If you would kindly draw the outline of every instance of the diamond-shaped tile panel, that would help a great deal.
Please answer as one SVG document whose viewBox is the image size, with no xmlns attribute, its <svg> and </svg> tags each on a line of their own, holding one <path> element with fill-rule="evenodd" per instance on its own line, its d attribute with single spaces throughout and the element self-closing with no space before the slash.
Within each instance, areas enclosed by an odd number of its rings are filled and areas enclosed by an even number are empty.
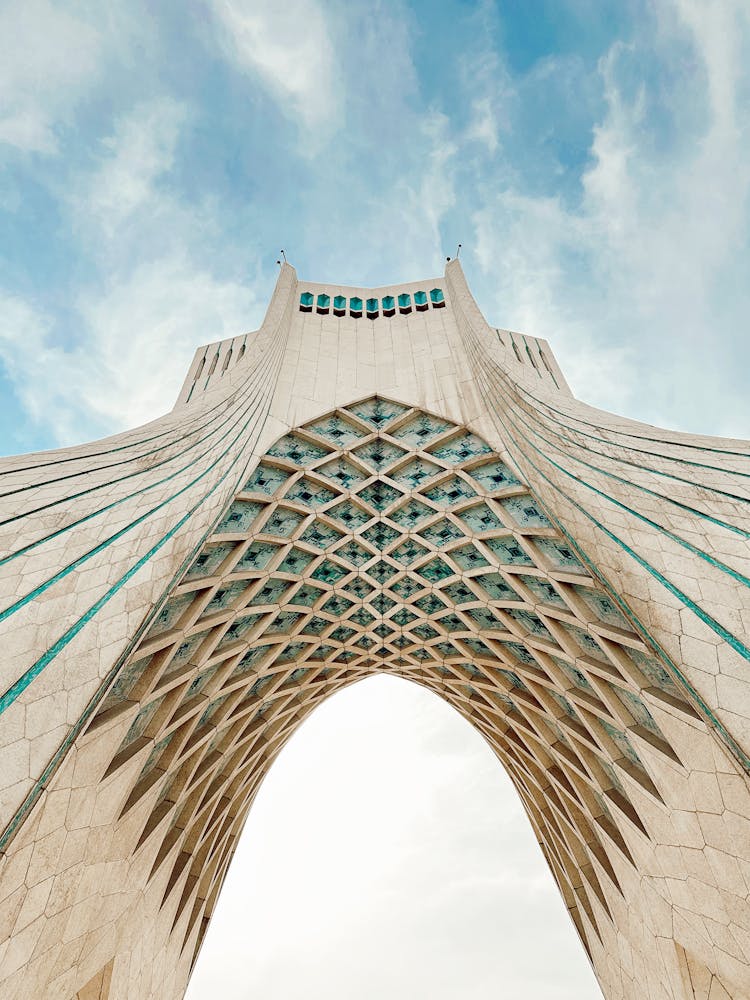
<svg viewBox="0 0 750 1000">
<path fill-rule="evenodd" d="M 585 570 L 570 548 L 566 543 L 549 538 L 537 538 L 535 542 L 539 550 L 554 568 L 584 574 Z"/>
<path fill-rule="evenodd" d="M 635 749 L 626 734 L 615 726 L 600 718 L 598 721 L 602 728 L 610 738 L 622 755 L 632 763 L 643 769 L 643 765 L 641 760 Z M 565 699 L 551 692 L 558 702 Z M 577 719 L 577 715 L 574 712 L 572 717 Z"/>
<path fill-rule="evenodd" d="M 641 699 L 634 692 L 610 683 L 609 686 L 630 714 L 636 724 L 641 725 L 650 732 L 664 740 L 665 738 L 663 733 L 648 709 Z"/>
<path fill-rule="evenodd" d="M 364 435 L 360 429 L 339 415 L 335 414 L 306 426 L 308 429 L 332 444 L 338 448 L 345 448 Z"/>
<path fill-rule="evenodd" d="M 491 550 L 501 564 L 513 565 L 532 566 L 533 562 L 514 536 L 510 535 L 484 540 L 484 544 Z"/>
<path fill-rule="evenodd" d="M 444 615 L 438 620 L 441 627 L 450 633 L 466 631 L 466 626 L 453 611 L 448 613 L 449 614 Z"/>
<path fill-rule="evenodd" d="M 593 693 L 594 690 L 591 684 L 582 671 L 577 668 L 574 664 L 569 663 L 561 658 L 556 656 L 551 656 L 553 661 L 573 684 L 581 690 Z"/>
<path fill-rule="evenodd" d="M 567 605 L 556 589 L 549 581 L 529 576 L 519 577 L 535 598 L 541 603 L 565 609 L 567 609 Z"/>
<path fill-rule="evenodd" d="M 262 509 L 264 505 L 248 501 L 235 500 L 232 504 L 215 529 L 215 533 L 243 533 L 248 531 Z"/>
<path fill-rule="evenodd" d="M 375 397 L 347 408 L 351 412 L 377 429 L 382 429 L 395 418 L 406 412 L 408 408 L 400 404 Z"/>
<path fill-rule="evenodd" d="M 315 520 L 307 527 L 300 537 L 300 540 L 322 551 L 330 547 L 338 542 L 344 537 L 343 534 L 333 527 L 319 520 Z"/>
<path fill-rule="evenodd" d="M 470 609 L 465 612 L 470 619 L 474 622 L 476 627 L 481 630 L 492 630 L 507 631 L 504 626 L 492 612 L 491 610 L 485 607 L 479 607 Z"/>
<path fill-rule="evenodd" d="M 368 575 L 379 583 L 384 584 L 399 571 L 394 567 L 384 560 L 380 560 L 373 565 L 369 567 L 367 571 Z"/>
<path fill-rule="evenodd" d="M 335 499 L 338 494 L 307 477 L 303 477 L 292 485 L 286 495 L 288 499 L 302 504 L 308 507 L 313 508 L 326 504 Z"/>
<path fill-rule="evenodd" d="M 510 519 L 510 523 L 522 529 L 545 528 L 553 527 L 534 499 L 529 494 L 502 499 L 499 502 Z"/>
<path fill-rule="evenodd" d="M 362 537 L 372 545 L 381 551 L 402 535 L 400 532 L 381 521 L 380 520 L 362 532 Z"/>
<path fill-rule="evenodd" d="M 482 440 L 469 432 L 463 432 L 429 450 L 437 458 L 452 464 L 461 464 L 471 459 L 491 452 L 491 448 Z"/>
<path fill-rule="evenodd" d="M 373 615 L 364 607 L 360 607 L 356 612 L 352 614 L 350 620 L 364 628 L 367 628 L 375 619 Z"/>
<path fill-rule="evenodd" d="M 565 623 L 560 623 L 560 627 L 573 639 L 575 644 L 582 653 L 606 662 L 607 658 L 605 654 L 594 638 L 586 631 L 576 626 Z"/>
<path fill-rule="evenodd" d="M 391 465 L 407 452 L 382 438 L 377 438 L 357 448 L 353 453 L 370 468 L 379 473 Z"/>
<path fill-rule="evenodd" d="M 468 483 L 459 477 L 454 475 L 424 491 L 424 495 L 434 502 L 443 506 L 453 506 L 461 501 L 474 497 L 475 493 Z"/>
<path fill-rule="evenodd" d="M 313 571 L 312 578 L 329 584 L 334 584 L 349 572 L 349 571 L 327 559 L 326 559 Z"/>
<path fill-rule="evenodd" d="M 673 697 L 684 699 L 682 691 L 666 668 L 654 657 L 646 654 L 639 650 L 628 648 L 627 653 L 643 674 L 646 681 L 646 686 L 651 685 Z"/>
<path fill-rule="evenodd" d="M 573 589 L 598 619 L 607 624 L 623 629 L 629 629 L 629 624 L 611 599 L 605 594 L 592 589 L 578 585 L 574 585 Z"/>
<path fill-rule="evenodd" d="M 235 544 L 230 542 L 215 544 L 208 544 L 204 547 L 196 558 L 186 574 L 185 579 L 190 580 L 212 576 L 220 567 L 224 561 L 235 549 Z"/>
<path fill-rule="evenodd" d="M 400 485 L 407 489 L 419 489 L 427 481 L 442 471 L 440 467 L 423 459 L 417 457 L 398 469 L 389 473 L 389 477 Z"/>
<path fill-rule="evenodd" d="M 281 439 L 269 449 L 268 455 L 279 458 L 286 459 L 300 466 L 308 465 L 328 454 L 328 450 L 318 444 L 307 441 L 295 434 L 289 434 Z"/>
<path fill-rule="evenodd" d="M 323 595 L 326 592 L 309 584 L 303 584 L 289 599 L 289 603 L 308 607 L 312 607 Z"/>
<path fill-rule="evenodd" d="M 359 575 L 343 586 L 343 590 L 358 599 L 363 600 L 375 590 L 375 586 Z"/>
<path fill-rule="evenodd" d="M 244 492 L 261 493 L 268 496 L 274 495 L 289 478 L 290 473 L 262 462 L 248 480 L 243 488 Z"/>
<path fill-rule="evenodd" d="M 277 648 L 266 644 L 254 648 L 248 651 L 235 669 L 234 674 L 242 674 L 254 669 L 257 665 L 268 656 L 272 649 Z"/>
<path fill-rule="evenodd" d="M 481 588 L 492 601 L 521 601 L 522 599 L 516 591 L 497 573 L 488 573 L 473 578 L 474 584 L 479 584 Z"/>
<path fill-rule="evenodd" d="M 265 542 L 255 541 L 245 551 L 242 557 L 234 567 L 234 572 L 246 572 L 259 571 L 269 564 L 275 554 L 280 550 L 280 546 Z"/>
<path fill-rule="evenodd" d="M 369 477 L 364 474 L 351 463 L 342 457 L 338 457 L 319 467 L 316 471 L 321 475 L 334 482 L 343 489 L 347 490 L 355 487 Z"/>
<path fill-rule="evenodd" d="M 303 628 L 303 634 L 318 637 L 332 624 L 327 620 L 316 615 L 306 622 Z"/>
<path fill-rule="evenodd" d="M 416 620 L 417 616 L 415 615 L 406 608 L 402 608 L 395 614 L 394 614 L 390 620 L 401 627 L 408 625 L 412 621 Z"/>
<path fill-rule="evenodd" d="M 280 573 L 301 574 L 315 557 L 315 556 L 294 546 L 289 551 L 279 565 L 276 571 Z"/>
<path fill-rule="evenodd" d="M 240 580 L 232 583 L 224 587 L 219 587 L 215 592 L 204 610 L 204 614 L 208 614 L 225 609 L 231 606 L 239 600 L 248 587 L 248 582 L 244 580 Z"/>
<path fill-rule="evenodd" d="M 442 547 L 453 541 L 465 537 L 459 528 L 451 521 L 447 519 L 442 519 L 427 527 L 422 529 L 419 533 L 422 537 L 436 547 Z"/>
<path fill-rule="evenodd" d="M 302 613 L 294 611 L 281 611 L 275 618 L 265 629 L 264 634 L 268 635 L 283 634 L 285 635 L 293 633 L 298 623 L 304 616 Z"/>
<path fill-rule="evenodd" d="M 391 557 L 403 566 L 408 567 L 416 560 L 427 553 L 428 551 L 424 546 L 420 545 L 409 536 L 406 540 L 391 553 Z"/>
<path fill-rule="evenodd" d="M 326 512 L 328 517 L 340 524 L 346 529 L 353 532 L 357 530 L 371 519 L 372 515 L 357 505 L 347 499 L 331 508 Z"/>
<path fill-rule="evenodd" d="M 372 599 L 370 603 L 373 608 L 382 615 L 387 613 L 391 608 L 395 606 L 395 602 L 385 594 L 379 593 Z"/>
<path fill-rule="evenodd" d="M 284 647 L 276 662 L 279 663 L 297 663 L 311 647 L 311 644 L 303 641 L 297 641 L 288 644 Z"/>
<path fill-rule="evenodd" d="M 488 566 L 489 562 L 484 556 L 472 543 L 450 550 L 449 556 L 452 561 L 462 569 L 467 570 Z"/>
<path fill-rule="evenodd" d="M 356 634 L 354 629 L 348 626 L 340 625 L 330 634 L 330 638 L 338 642 L 345 643 L 353 636 Z"/>
<path fill-rule="evenodd" d="M 291 537 L 296 531 L 304 519 L 304 515 L 299 512 L 283 506 L 277 506 L 261 529 L 262 533 L 276 537 L 287 538 Z"/>
<path fill-rule="evenodd" d="M 504 641 L 499 643 L 505 655 L 512 664 L 514 660 L 522 664 L 529 666 L 538 666 L 537 662 L 532 654 L 523 644 L 515 642 L 506 642 Z"/>
<path fill-rule="evenodd" d="M 373 558 L 373 554 L 366 549 L 355 540 L 351 540 L 343 546 L 336 550 L 336 556 L 358 568 L 368 562 Z"/>
<path fill-rule="evenodd" d="M 407 600 L 424 587 L 425 583 L 421 581 L 419 582 L 410 576 L 406 576 L 392 584 L 389 588 L 401 598 Z"/>
<path fill-rule="evenodd" d="M 521 485 L 505 463 L 500 460 L 495 460 L 483 464 L 476 468 L 472 469 L 470 474 L 486 492 L 493 493 Z"/>
<path fill-rule="evenodd" d="M 535 613 L 519 609 L 508 609 L 504 612 L 525 632 L 538 637 L 554 641 L 548 629 L 539 617 Z"/>
<path fill-rule="evenodd" d="M 393 634 L 393 629 L 383 622 L 382 622 L 372 630 L 380 637 L 378 638 L 384 639 L 389 636 Z"/>
<path fill-rule="evenodd" d="M 471 531 L 478 534 L 486 531 L 502 529 L 503 525 L 495 513 L 485 503 L 481 503 L 460 511 L 458 516 Z"/>
<path fill-rule="evenodd" d="M 377 511 L 381 512 L 392 505 L 402 494 L 393 487 L 379 480 L 364 488 L 359 494 L 361 498 Z"/>
<path fill-rule="evenodd" d="M 448 585 L 443 589 L 442 593 L 452 601 L 452 603 L 458 606 L 468 603 L 477 601 L 478 599 L 476 595 L 468 585 L 462 581 L 459 581 Z"/>
<path fill-rule="evenodd" d="M 421 449 L 427 446 L 429 442 L 453 425 L 439 418 L 435 418 L 425 414 L 419 413 L 411 418 L 402 426 L 391 432 L 391 436 L 413 448 Z"/>
<path fill-rule="evenodd" d="M 172 597 L 164 606 L 152 624 L 147 635 L 149 639 L 177 627 L 185 621 L 186 613 L 194 601 L 195 594 L 192 592 Z"/>
<path fill-rule="evenodd" d="M 250 602 L 251 605 L 272 605 L 281 602 L 282 597 L 289 590 L 292 585 L 291 581 L 275 578 L 271 578 L 259 587 Z"/>
<path fill-rule="evenodd" d="M 430 516 L 434 515 L 435 511 L 415 498 L 410 498 L 407 502 L 388 515 L 391 520 L 407 530 L 413 530 Z"/>
<path fill-rule="evenodd" d="M 438 556 L 418 569 L 417 571 L 420 576 L 432 583 L 437 583 L 451 576 L 455 575 L 455 570 Z"/>
<path fill-rule="evenodd" d="M 419 638 L 425 641 L 435 638 L 440 634 L 437 630 L 428 623 L 425 622 L 411 629 L 411 632 Z"/>
<path fill-rule="evenodd" d="M 322 610 L 329 614 L 340 618 L 345 613 L 354 606 L 354 602 L 340 594 L 334 594 L 324 604 Z"/>
<path fill-rule="evenodd" d="M 415 607 L 419 608 L 425 615 L 433 615 L 440 611 L 445 610 L 446 604 L 433 593 L 428 593 L 414 602 Z"/>
</svg>

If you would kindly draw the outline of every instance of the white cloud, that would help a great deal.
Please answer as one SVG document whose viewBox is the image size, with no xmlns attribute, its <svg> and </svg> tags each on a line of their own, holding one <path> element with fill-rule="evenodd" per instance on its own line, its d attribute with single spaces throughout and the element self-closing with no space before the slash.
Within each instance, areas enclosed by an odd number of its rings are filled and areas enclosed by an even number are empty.
<svg viewBox="0 0 750 1000">
<path fill-rule="evenodd" d="M 329 26 L 322 7 L 313 0 L 289 0 L 282 4 L 269 0 L 208 0 L 217 22 L 223 51 L 240 72 L 258 77 L 288 115 L 305 125 L 309 131 L 333 125 L 340 110 L 342 89 L 336 88 L 337 70 Z"/>
<path fill-rule="evenodd" d="M 740 434 L 750 432 L 744 386 L 731 383 L 737 370 L 716 352 L 710 333 L 717 323 L 736 327 L 736 349 L 749 361 L 742 332 L 750 302 L 742 276 L 750 262 L 748 231 L 750 196 L 750 136 L 741 124 L 750 84 L 746 60 L 739 56 L 750 44 L 750 15 L 745 4 L 704 5 L 681 0 L 670 7 L 661 6 L 658 30 L 647 24 L 649 35 L 614 44 L 598 66 L 606 112 L 593 129 L 589 166 L 581 173 L 581 202 L 574 206 L 557 196 L 530 194 L 515 175 L 482 180 L 482 205 L 474 216 L 479 260 L 487 272 L 499 275 L 496 303 L 511 326 L 549 338 L 577 394 L 596 405 L 695 430 Z M 655 59 L 673 74 L 670 88 L 657 92 L 647 70 Z"/>
<path fill-rule="evenodd" d="M 101 38 L 96 28 L 48 0 L 25 0 L 21 3 L 0 4 L 0 142 L 28 152 L 49 154 L 57 151 L 59 127 L 64 124 L 71 108 L 91 84 L 101 67 Z"/>
<path fill-rule="evenodd" d="M 118 122 L 113 135 L 102 141 L 105 155 L 96 174 L 85 181 L 85 191 L 76 206 L 77 213 L 103 228 L 110 238 L 126 220 L 140 209 L 145 208 L 152 212 L 160 207 L 157 186 L 160 178 L 167 174 L 173 165 L 175 148 L 186 114 L 184 106 L 169 98 L 163 98 L 139 106 Z"/>
</svg>

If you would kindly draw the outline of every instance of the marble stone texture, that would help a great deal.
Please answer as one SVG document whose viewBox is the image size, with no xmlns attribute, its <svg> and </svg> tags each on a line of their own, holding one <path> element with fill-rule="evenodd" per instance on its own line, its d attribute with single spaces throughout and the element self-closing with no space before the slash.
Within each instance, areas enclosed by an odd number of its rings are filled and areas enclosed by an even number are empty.
<svg viewBox="0 0 750 1000">
<path fill-rule="evenodd" d="M 0 483 L 0 996 L 7 999 L 162 1000 L 182 996 L 253 797 L 280 749 L 322 698 L 377 671 L 396 673 L 435 690 L 485 736 L 513 781 L 607 1000 L 750 998 L 750 547 L 750 443 L 666 431 L 594 409 L 574 398 L 547 342 L 487 325 L 455 260 L 441 277 L 374 290 L 304 283 L 284 264 L 261 329 L 198 349 L 174 410 L 144 426 L 88 445 L 3 460 Z"/>
</svg>

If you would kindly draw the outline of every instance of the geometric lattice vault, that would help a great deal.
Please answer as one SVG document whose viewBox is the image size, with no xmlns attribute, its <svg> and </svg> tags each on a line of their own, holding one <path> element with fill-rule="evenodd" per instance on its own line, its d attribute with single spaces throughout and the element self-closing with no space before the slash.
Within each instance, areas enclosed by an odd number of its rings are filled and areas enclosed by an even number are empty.
<svg viewBox="0 0 750 1000">
<path fill-rule="evenodd" d="M 748 659 L 748 445 L 668 434 L 592 410 L 573 399 L 546 343 L 486 326 L 454 261 L 438 281 L 374 291 L 301 285 L 286 265 L 261 331 L 199 350 L 175 411 L 147 427 L 94 445 L 7 462 L 2 626 L 8 630 L 2 708 L 6 767 L 0 891 L 0 979 L 4 997 L 181 997 L 254 796 L 281 748 L 314 707 L 340 688 L 382 671 L 433 689 L 485 736 L 516 788 L 607 998 L 685 999 L 750 996 L 750 827 Z"/>
</svg>

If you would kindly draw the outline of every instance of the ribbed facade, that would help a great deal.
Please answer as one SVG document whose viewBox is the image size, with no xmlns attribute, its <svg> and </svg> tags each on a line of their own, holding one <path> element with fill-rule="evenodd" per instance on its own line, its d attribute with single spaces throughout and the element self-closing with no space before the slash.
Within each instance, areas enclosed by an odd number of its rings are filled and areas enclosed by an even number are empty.
<svg viewBox="0 0 750 1000">
<path fill-rule="evenodd" d="M 263 326 L 253 333 L 199 349 L 173 412 L 136 430 L 84 446 L 4 460 L 0 485 L 0 744 L 0 995 L 7 998 L 180 999 L 254 795 L 280 749 L 316 704 L 340 688 L 379 671 L 393 673 L 433 689 L 483 734 L 512 778 L 607 999 L 710 1000 L 750 996 L 750 715 L 749 443 L 668 432 L 593 409 L 574 398 L 546 342 L 487 326 L 454 260 L 441 278 L 373 290 L 304 283 L 284 264 Z"/>
</svg>

